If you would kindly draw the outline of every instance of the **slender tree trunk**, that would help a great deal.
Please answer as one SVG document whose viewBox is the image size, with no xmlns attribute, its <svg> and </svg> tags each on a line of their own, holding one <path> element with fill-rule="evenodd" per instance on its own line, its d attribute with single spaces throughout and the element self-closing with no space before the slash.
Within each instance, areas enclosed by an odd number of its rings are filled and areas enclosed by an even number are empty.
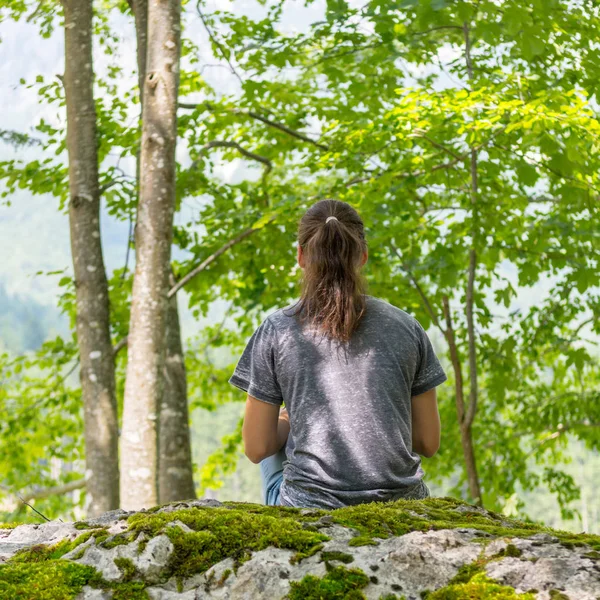
<svg viewBox="0 0 600 600">
<path fill-rule="evenodd" d="M 140 97 L 140 103 L 143 107 L 144 84 L 146 73 L 147 47 L 148 9 L 148 0 L 128 0 L 128 3 L 134 15 L 135 23 L 137 47 L 138 81 Z M 138 196 L 140 187 L 140 174 L 141 152 L 139 148 L 136 153 L 136 177 Z M 144 115 L 141 113 L 140 121 Z"/>
<path fill-rule="evenodd" d="M 190 499 L 195 497 L 190 441 L 189 420 L 187 397 L 187 380 L 184 362 L 177 300 L 175 295 L 169 299 L 166 327 L 166 360 L 163 372 L 164 374 L 163 394 L 159 409 L 158 442 L 158 487 L 159 503 L 167 503 L 172 501 Z M 138 73 L 141 101 L 143 105 L 143 92 L 146 69 L 148 7 L 148 0 L 130 0 L 130 6 L 134 14 L 136 27 Z M 136 170 L 139 190 L 140 156 L 138 152 Z M 171 275 L 170 288 L 177 282 Z"/>
<path fill-rule="evenodd" d="M 478 474 L 473 445 L 471 423 L 466 422 L 462 371 L 462 367 L 455 339 L 450 310 L 448 296 L 443 296 L 443 306 L 446 323 L 446 327 L 444 331 L 449 347 L 451 360 L 455 376 L 455 392 L 457 416 L 460 430 L 461 440 L 470 495 L 475 503 L 481 505 L 482 501 Z"/>
<path fill-rule="evenodd" d="M 156 505 L 158 501 L 158 473 L 157 432 L 159 404 L 162 396 L 163 367 L 165 359 L 166 322 L 175 193 L 175 160 L 177 101 L 179 77 L 180 41 L 180 0 L 150 0 L 148 4 L 147 57 L 143 96 L 143 114 L 140 179 L 140 192 L 135 239 L 136 249 L 136 267 L 134 279 L 128 343 L 128 359 L 125 389 L 122 442 L 121 495 L 123 509 L 135 509 Z"/>
<path fill-rule="evenodd" d="M 80 358 L 80 374 L 84 411 L 86 462 L 87 513 L 92 517 L 119 506 L 118 431 L 113 354 L 110 336 L 108 289 L 100 236 L 100 196 L 98 174 L 96 116 L 93 93 L 92 40 L 92 0 L 64 0 L 65 36 L 65 70 L 64 81 L 67 111 L 67 145 L 69 161 L 69 186 L 70 196 L 69 213 L 71 244 L 75 281 L 77 318 L 76 327 Z"/>
<path fill-rule="evenodd" d="M 177 296 L 173 295 L 169 300 L 167 317 L 166 358 L 164 369 L 164 380 L 163 395 L 159 413 L 159 500 L 161 504 L 179 500 L 185 500 L 195 498 L 190 438 L 186 375 L 177 302 Z"/>
<path fill-rule="evenodd" d="M 140 100 L 143 104 L 143 97 L 144 83 L 146 75 L 147 47 L 148 23 L 148 0 L 128 0 L 129 5 L 133 11 L 135 23 L 137 46 L 138 82 L 139 82 Z"/>
<path fill-rule="evenodd" d="M 466 310 L 469 356 L 469 377 L 470 381 L 469 400 L 461 426 L 461 436 L 463 440 L 463 446 L 469 479 L 471 494 L 476 504 L 482 504 L 482 500 L 473 447 L 471 427 L 477 410 L 478 398 L 478 380 L 476 346 L 474 322 L 474 295 L 477 261 L 477 247 L 479 235 L 478 231 L 479 225 L 477 200 L 478 192 L 478 175 L 477 152 L 475 148 L 471 147 L 470 152 L 470 170 L 471 180 L 470 193 L 473 215 L 472 246 L 469 253 L 469 270 L 466 294 Z M 465 22 L 464 27 L 466 65 L 469 80 L 473 80 L 473 67 L 472 63 L 470 33 L 469 26 Z"/>
</svg>

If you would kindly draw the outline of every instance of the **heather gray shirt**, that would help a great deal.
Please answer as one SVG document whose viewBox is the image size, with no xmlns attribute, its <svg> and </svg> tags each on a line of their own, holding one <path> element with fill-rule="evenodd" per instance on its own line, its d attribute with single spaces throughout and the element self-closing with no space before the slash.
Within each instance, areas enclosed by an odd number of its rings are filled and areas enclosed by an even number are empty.
<svg viewBox="0 0 600 600">
<path fill-rule="evenodd" d="M 425 331 L 416 319 L 404 311 L 379 298 L 366 295 L 367 309 L 347 346 L 318 333 L 315 337 L 292 316 L 291 305 L 271 313 L 254 332 L 240 358 L 229 382 L 259 400 L 279 406 L 284 402 L 289 414 L 291 431 L 286 447 L 287 455 L 280 492 L 281 504 L 291 506 L 333 508 L 365 502 L 391 500 L 407 495 L 422 487 L 423 472 L 419 455 L 412 451 L 411 432 L 411 397 L 424 393 L 448 379 Z"/>
</svg>

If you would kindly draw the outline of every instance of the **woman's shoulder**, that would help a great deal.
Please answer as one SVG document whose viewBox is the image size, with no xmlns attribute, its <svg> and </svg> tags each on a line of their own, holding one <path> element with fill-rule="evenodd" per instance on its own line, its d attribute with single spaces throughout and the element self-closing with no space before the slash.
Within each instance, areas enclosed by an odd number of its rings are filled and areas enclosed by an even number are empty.
<svg viewBox="0 0 600 600">
<path fill-rule="evenodd" d="M 269 313 L 266 316 L 263 320 L 263 324 L 267 324 L 267 326 L 280 330 L 286 328 L 295 326 L 297 322 L 294 316 L 295 311 L 294 310 L 298 302 L 295 302 L 273 310 Z"/>
<path fill-rule="evenodd" d="M 414 331 L 418 323 L 415 317 L 386 300 L 375 296 L 365 295 L 366 305 L 366 315 L 368 320 L 383 323 L 383 326 L 397 324 L 404 330 Z M 297 301 L 271 311 L 265 318 L 263 322 L 267 327 L 271 327 L 278 331 L 293 329 L 298 328 L 298 320 L 295 316 L 298 303 Z"/>
<path fill-rule="evenodd" d="M 416 318 L 409 313 L 386 300 L 385 299 L 373 296 L 367 296 L 367 310 L 371 307 L 372 316 L 375 317 L 386 318 L 394 320 L 406 325 L 413 326 L 416 322 Z"/>
</svg>

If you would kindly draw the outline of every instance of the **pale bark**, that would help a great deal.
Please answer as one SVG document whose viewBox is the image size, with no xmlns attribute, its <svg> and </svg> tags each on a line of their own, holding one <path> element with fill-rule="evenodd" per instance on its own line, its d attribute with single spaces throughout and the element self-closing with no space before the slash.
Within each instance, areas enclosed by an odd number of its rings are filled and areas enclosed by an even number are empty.
<svg viewBox="0 0 600 600">
<path fill-rule="evenodd" d="M 180 35 L 180 0 L 151 0 L 148 4 L 148 15 L 146 75 L 144 80 L 140 181 L 140 191 L 135 238 L 136 260 L 128 341 L 128 360 L 126 377 L 121 448 L 121 499 L 123 508 L 131 510 L 154 506 L 158 503 L 158 476 L 157 431 L 159 404 L 162 396 L 163 368 L 165 361 L 166 322 L 175 193 L 176 110 L 179 79 Z"/>
<path fill-rule="evenodd" d="M 128 0 L 128 3 L 131 8 L 134 15 L 135 23 L 137 46 L 138 79 L 140 94 L 140 99 L 143 104 L 143 98 L 144 82 L 146 74 L 147 48 L 148 22 L 148 0 Z"/>
<path fill-rule="evenodd" d="M 195 489 L 193 479 L 193 468 L 191 452 L 186 374 L 177 302 L 177 296 L 173 295 L 169 300 L 167 316 L 166 351 L 166 359 L 164 369 L 164 383 L 162 400 L 159 413 L 159 500 L 161 504 L 179 500 L 195 499 Z"/>
<path fill-rule="evenodd" d="M 80 377 L 82 390 L 86 457 L 86 507 L 88 515 L 94 516 L 119 506 L 118 431 L 113 355 L 110 337 L 108 289 L 100 236 L 100 193 L 98 178 L 96 115 L 93 95 L 92 38 L 92 0 L 64 0 L 65 36 L 65 72 L 64 79 L 67 113 L 67 146 L 69 161 L 69 220 L 75 283 L 77 319 L 76 328 L 80 359 Z"/>
<path fill-rule="evenodd" d="M 166 325 L 166 359 L 164 370 L 163 394 L 159 409 L 158 442 L 158 494 L 160 503 L 195 498 L 195 493 L 191 453 L 187 393 L 187 379 L 184 361 L 177 299 L 174 297 L 169 300 Z M 146 71 L 148 0 L 128 0 L 135 18 L 137 45 L 138 76 L 141 101 L 143 105 L 143 91 Z M 138 152 L 136 170 L 139 190 L 140 156 Z M 175 279 L 172 275 L 169 283 L 171 287 L 175 284 Z"/>
</svg>

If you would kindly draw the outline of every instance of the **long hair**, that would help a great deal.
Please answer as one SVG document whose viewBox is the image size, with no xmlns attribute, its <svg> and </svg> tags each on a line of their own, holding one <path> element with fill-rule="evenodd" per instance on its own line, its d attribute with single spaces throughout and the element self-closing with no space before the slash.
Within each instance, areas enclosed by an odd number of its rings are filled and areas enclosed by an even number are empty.
<svg viewBox="0 0 600 600">
<path fill-rule="evenodd" d="M 354 208 L 345 202 L 326 198 L 317 202 L 309 208 L 299 222 L 298 231 L 298 243 L 302 248 L 305 264 L 301 281 L 301 295 L 296 307 L 301 323 L 306 323 L 335 339 L 345 342 L 349 341 L 366 309 L 365 291 L 368 284 L 361 272 L 361 259 L 367 247 L 362 219 Z M 326 222 L 328 216 L 337 217 Z"/>
</svg>

